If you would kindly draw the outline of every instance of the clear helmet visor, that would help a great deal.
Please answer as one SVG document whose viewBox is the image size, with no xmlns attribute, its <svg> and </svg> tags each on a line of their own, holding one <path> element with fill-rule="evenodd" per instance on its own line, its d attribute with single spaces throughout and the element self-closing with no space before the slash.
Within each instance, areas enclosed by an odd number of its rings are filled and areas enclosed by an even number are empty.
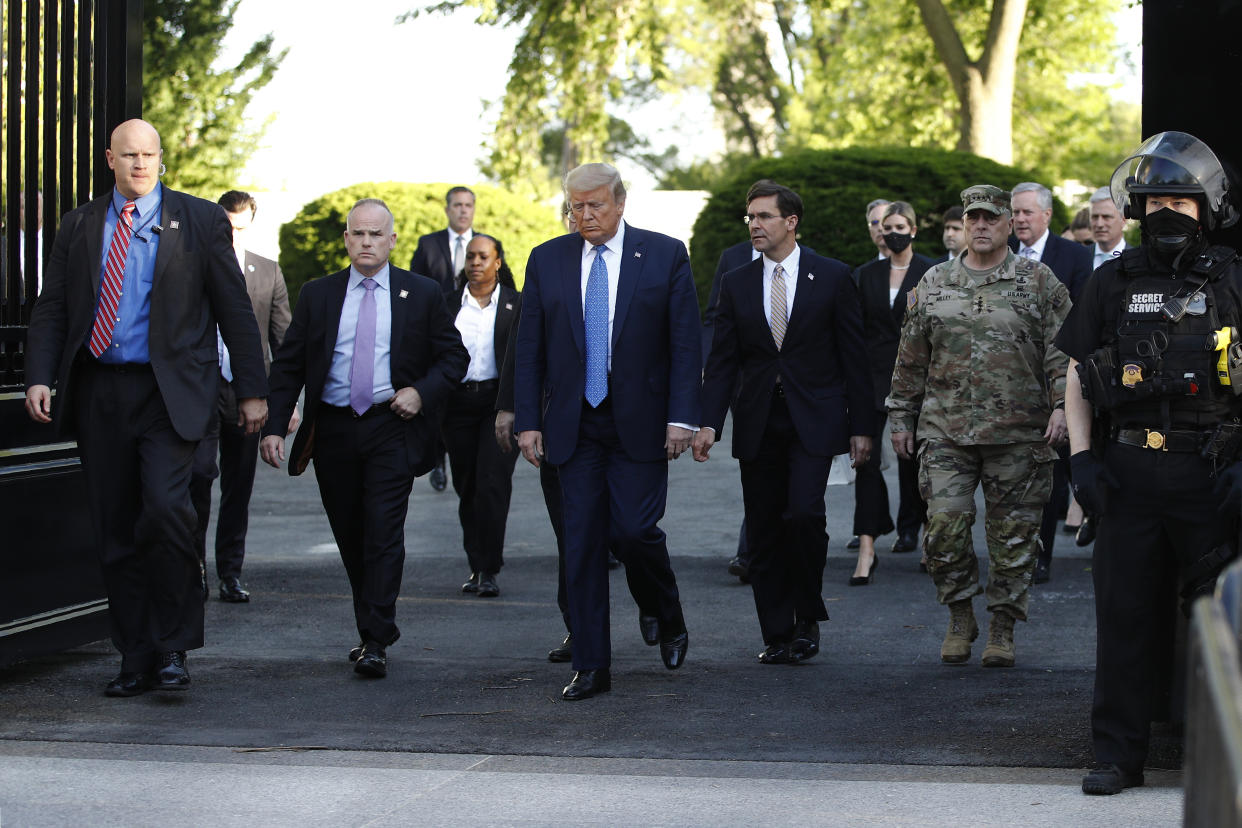
<svg viewBox="0 0 1242 828">
<path fill-rule="evenodd" d="M 1119 211 L 1124 210 L 1132 194 L 1197 194 L 1206 197 L 1209 212 L 1220 215 L 1225 201 L 1229 183 L 1220 161 L 1208 146 L 1195 137 L 1183 132 L 1170 131 L 1160 133 L 1149 138 L 1117 167 L 1110 181 L 1110 190 L 1113 200 Z"/>
</svg>

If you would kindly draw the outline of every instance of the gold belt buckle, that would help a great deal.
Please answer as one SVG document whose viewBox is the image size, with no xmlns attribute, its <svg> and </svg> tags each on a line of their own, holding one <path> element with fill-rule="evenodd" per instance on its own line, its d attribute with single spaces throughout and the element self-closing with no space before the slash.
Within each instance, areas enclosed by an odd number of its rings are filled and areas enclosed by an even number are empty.
<svg viewBox="0 0 1242 828">
<path fill-rule="evenodd" d="M 1146 441 L 1145 448 L 1157 450 L 1163 450 L 1167 451 L 1165 435 L 1158 431 L 1150 429 L 1145 429 L 1146 433 Z"/>
</svg>

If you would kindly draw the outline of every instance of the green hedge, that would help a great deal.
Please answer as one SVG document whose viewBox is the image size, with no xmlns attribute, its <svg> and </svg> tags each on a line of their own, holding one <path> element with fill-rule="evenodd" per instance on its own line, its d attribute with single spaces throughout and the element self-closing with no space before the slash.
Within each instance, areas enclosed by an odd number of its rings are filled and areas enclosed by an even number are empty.
<svg viewBox="0 0 1242 828">
<path fill-rule="evenodd" d="M 420 184 L 399 182 L 360 183 L 328 193 L 306 204 L 297 215 L 280 229 L 280 264 L 294 302 L 304 282 L 349 266 L 343 236 L 348 211 L 359 198 L 371 197 L 383 199 L 394 214 L 398 240 L 390 261 L 403 268 L 408 268 L 420 236 L 446 228 L 445 193 L 454 185 L 439 183 Z M 544 241 L 565 232 L 559 220 L 559 209 L 523 198 L 489 185 L 471 185 L 476 197 L 475 228 L 501 240 L 518 286 L 522 285 L 526 260 L 531 249 Z"/>
<path fill-rule="evenodd" d="M 934 258 L 943 256 L 941 215 L 949 207 L 960 202 L 960 191 L 971 184 L 987 183 L 1009 188 L 1022 181 L 1041 181 L 1037 174 L 965 153 L 928 149 L 899 148 L 854 148 L 842 150 L 803 150 L 780 157 L 756 160 L 722 180 L 713 191 L 695 223 L 691 245 L 692 264 L 701 302 L 705 304 L 720 253 L 726 248 L 749 238 L 743 220 L 746 192 L 755 181 L 766 177 L 795 190 L 804 201 L 804 214 L 798 239 L 825 256 L 840 259 L 853 268 L 877 255 L 865 226 L 864 207 L 876 198 L 910 201 L 919 217 L 915 251 Z M 1066 227 L 1073 214 L 1055 198 L 1051 228 Z"/>
</svg>

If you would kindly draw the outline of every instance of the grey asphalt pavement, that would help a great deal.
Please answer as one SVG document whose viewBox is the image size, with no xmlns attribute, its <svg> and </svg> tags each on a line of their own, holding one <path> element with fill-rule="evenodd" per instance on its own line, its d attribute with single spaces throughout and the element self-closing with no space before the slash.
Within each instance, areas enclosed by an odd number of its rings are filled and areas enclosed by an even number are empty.
<svg viewBox="0 0 1242 828">
<path fill-rule="evenodd" d="M 1180 746 L 1163 731 L 1157 734 L 1147 786 L 1110 798 L 1085 798 L 1076 786 L 1090 759 L 1088 721 L 1095 652 L 1089 551 L 1059 536 L 1051 583 L 1034 589 L 1030 623 L 1017 625 L 1017 666 L 1006 671 L 980 668 L 981 639 L 969 664 L 947 667 L 937 657 L 947 617 L 914 554 L 892 555 L 885 537 L 874 584 L 850 589 L 853 486 L 831 485 L 827 496 L 831 545 L 824 590 L 830 613 L 819 658 L 800 666 L 762 666 L 754 658 L 762 647 L 749 588 L 726 573 L 742 513 L 738 472 L 725 444 L 703 465 L 684 458 L 672 464 L 666 529 L 691 637 L 687 664 L 677 672 L 663 669 L 656 649 L 643 646 L 622 572 L 613 573 L 613 691 L 585 702 L 565 703 L 558 694 L 572 672 L 544 657 L 565 633 L 555 604 L 555 552 L 534 469 L 519 461 L 499 599 L 481 599 L 458 592 L 467 572 L 452 490 L 438 495 L 423 478 L 415 482 L 407 525 L 408 556 L 398 618 L 403 638 L 389 650 L 390 676 L 380 682 L 356 677 L 345 657 L 354 640 L 348 588 L 312 478 L 259 468 L 244 580 L 254 597 L 249 605 L 208 604 L 206 647 L 190 655 L 191 692 L 116 700 L 101 694 L 120 661 L 104 641 L 0 671 L 0 825 L 163 824 L 171 800 L 186 824 L 659 824 L 1031 824 L 1156 825 L 1181 820 Z M 975 532 L 976 550 L 985 562 L 981 517 Z"/>
</svg>

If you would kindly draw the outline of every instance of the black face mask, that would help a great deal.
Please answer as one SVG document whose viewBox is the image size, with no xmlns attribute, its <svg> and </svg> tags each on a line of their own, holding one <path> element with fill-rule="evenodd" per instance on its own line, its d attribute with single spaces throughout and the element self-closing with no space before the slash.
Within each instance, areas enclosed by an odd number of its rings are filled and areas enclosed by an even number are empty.
<svg viewBox="0 0 1242 828">
<path fill-rule="evenodd" d="M 913 236 L 908 233 L 885 233 L 882 238 L 889 250 L 895 253 L 900 253 L 910 246 Z"/>
<path fill-rule="evenodd" d="M 1145 216 L 1143 223 L 1152 244 L 1158 254 L 1174 255 L 1182 251 L 1195 240 L 1199 233 L 1199 223 L 1197 219 L 1168 208 L 1162 208 Z"/>
</svg>

